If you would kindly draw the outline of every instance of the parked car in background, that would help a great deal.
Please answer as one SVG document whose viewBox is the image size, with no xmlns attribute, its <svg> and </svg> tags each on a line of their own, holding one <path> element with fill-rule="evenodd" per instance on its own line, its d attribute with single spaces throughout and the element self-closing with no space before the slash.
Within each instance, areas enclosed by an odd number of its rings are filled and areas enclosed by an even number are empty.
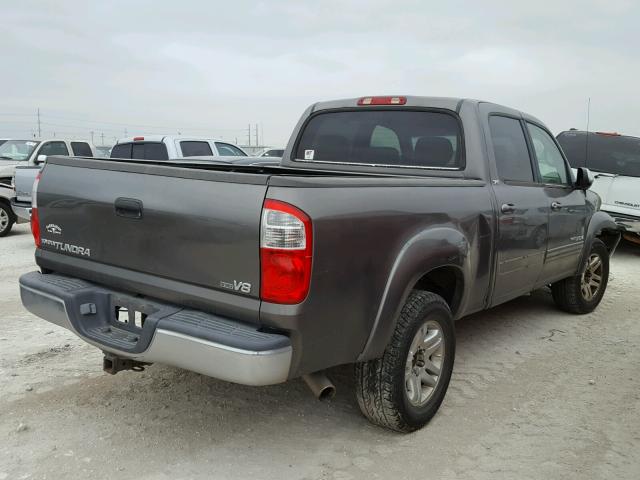
<svg viewBox="0 0 640 480">
<path fill-rule="evenodd" d="M 109 158 L 112 147 L 110 146 L 95 146 L 96 154 L 97 157 L 104 158 Z"/>
<path fill-rule="evenodd" d="M 263 157 L 273 157 L 282 158 L 282 157 L 284 153 L 284 149 L 278 149 L 280 148 L 276 149 L 268 149 L 263 152 L 260 156 Z"/>
<path fill-rule="evenodd" d="M 596 195 L 588 190 L 593 179 L 587 168 L 578 168 L 575 178 L 555 139 L 538 119 L 510 108 L 473 100 L 425 97 L 366 97 L 317 103 L 303 113 L 279 166 L 189 162 L 50 158 L 36 184 L 32 223 L 39 270 L 20 277 L 22 303 L 34 314 L 66 328 L 105 352 L 103 367 L 111 374 L 157 361 L 246 385 L 267 385 L 302 376 L 317 396 L 329 395 L 334 388 L 323 371 L 335 365 L 355 363 L 355 391 L 362 413 L 375 424 L 403 432 L 419 429 L 436 413 L 446 393 L 455 360 L 455 320 L 551 284 L 554 302 L 565 311 L 582 314 L 596 309 L 608 285 L 609 259 L 621 236 L 611 216 L 597 210 Z"/>
<path fill-rule="evenodd" d="M 229 143 L 211 139 L 179 136 L 154 136 L 139 136 L 121 139 L 111 149 L 110 158 L 131 159 L 164 160 L 175 158 L 212 156 L 217 157 L 244 157 L 248 156 L 241 148 Z"/>
<path fill-rule="evenodd" d="M 37 159 L 41 156 L 55 155 L 87 157 L 95 156 L 95 149 L 90 143 L 83 140 L 74 140 L 54 138 L 39 140 L 7 140 L 0 147 L 0 237 L 8 234 L 15 222 L 21 223 L 29 220 L 29 214 L 30 204 L 12 206 L 12 200 L 15 195 L 13 179 L 17 165 L 39 170 L 42 162 Z M 31 197 L 30 188 L 28 192 L 19 192 L 20 194 L 27 193 Z"/>
<path fill-rule="evenodd" d="M 570 130 L 559 133 L 557 138 L 573 168 L 586 167 L 594 172 L 595 179 L 591 189 L 599 195 L 602 201 L 601 209 L 609 213 L 625 232 L 625 238 L 636 243 L 640 243 L 640 138 L 613 133 Z"/>
</svg>

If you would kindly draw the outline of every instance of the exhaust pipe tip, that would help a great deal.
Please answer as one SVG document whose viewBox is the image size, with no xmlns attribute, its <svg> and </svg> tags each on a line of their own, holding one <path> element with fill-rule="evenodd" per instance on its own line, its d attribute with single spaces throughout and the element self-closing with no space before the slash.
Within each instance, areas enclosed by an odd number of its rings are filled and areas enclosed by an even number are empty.
<svg viewBox="0 0 640 480">
<path fill-rule="evenodd" d="M 322 401 L 328 400 L 334 397 L 336 392 L 336 389 L 334 385 L 328 378 L 324 372 L 313 372 L 315 373 L 306 374 L 302 376 L 303 379 L 316 398 Z"/>
</svg>

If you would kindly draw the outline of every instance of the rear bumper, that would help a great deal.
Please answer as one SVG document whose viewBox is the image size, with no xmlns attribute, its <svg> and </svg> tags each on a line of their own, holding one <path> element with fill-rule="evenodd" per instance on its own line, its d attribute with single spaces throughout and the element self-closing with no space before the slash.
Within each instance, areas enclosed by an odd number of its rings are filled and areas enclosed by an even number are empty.
<svg viewBox="0 0 640 480">
<path fill-rule="evenodd" d="M 288 379 L 292 355 L 291 343 L 288 337 L 279 334 L 260 332 L 253 326 L 206 313 L 157 302 L 144 298 L 130 296 L 78 279 L 61 275 L 30 272 L 20 277 L 20 291 L 23 304 L 31 313 L 70 330 L 89 343 L 116 356 L 148 363 L 161 363 L 182 368 L 231 382 L 248 385 L 268 385 L 282 382 Z M 116 307 L 124 308 L 145 318 L 140 327 L 132 312 L 130 324 L 117 321 L 115 313 Z"/>
<path fill-rule="evenodd" d="M 20 221 L 25 222 L 29 222 L 31 217 L 31 207 L 32 209 L 31 203 L 25 202 L 17 202 L 14 197 L 10 202 L 13 211 Z"/>
</svg>

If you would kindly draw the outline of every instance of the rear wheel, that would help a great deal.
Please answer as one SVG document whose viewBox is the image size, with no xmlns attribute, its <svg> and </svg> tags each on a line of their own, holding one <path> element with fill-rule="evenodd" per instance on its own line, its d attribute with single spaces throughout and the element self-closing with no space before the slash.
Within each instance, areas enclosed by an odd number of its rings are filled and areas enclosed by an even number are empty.
<svg viewBox="0 0 640 480">
<path fill-rule="evenodd" d="M 15 217 L 12 210 L 6 203 L 0 202 L 0 237 L 6 236 L 10 232 L 15 221 Z"/>
<path fill-rule="evenodd" d="M 609 253 L 604 243 L 600 239 L 595 239 L 583 269 L 582 273 L 555 283 L 551 286 L 553 298 L 557 306 L 563 310 L 572 313 L 583 314 L 592 312 L 600 302 L 607 287 L 609 272 Z"/>
<path fill-rule="evenodd" d="M 355 370 L 357 399 L 361 410 L 368 419 L 377 425 L 401 432 L 411 432 L 424 426 L 436 413 L 445 396 L 452 373 L 455 354 L 455 337 L 452 316 L 447 304 L 439 295 L 422 291 L 413 291 L 404 306 L 390 342 L 381 358 L 357 364 Z"/>
</svg>

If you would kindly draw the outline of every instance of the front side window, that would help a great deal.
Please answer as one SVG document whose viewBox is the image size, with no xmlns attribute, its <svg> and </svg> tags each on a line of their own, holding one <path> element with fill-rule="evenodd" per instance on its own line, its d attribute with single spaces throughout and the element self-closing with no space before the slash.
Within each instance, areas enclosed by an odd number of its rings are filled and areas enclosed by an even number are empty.
<svg viewBox="0 0 640 480">
<path fill-rule="evenodd" d="M 506 181 L 534 182 L 533 172 L 525 135 L 519 120 L 510 117 L 491 115 L 489 119 L 491 138 L 497 172 L 500 179 Z"/>
<path fill-rule="evenodd" d="M 263 153 L 261 156 L 266 157 L 275 157 L 280 158 L 282 157 L 284 153 L 284 149 L 272 149 Z"/>
<path fill-rule="evenodd" d="M 213 155 L 211 147 L 208 142 L 204 141 L 181 141 L 180 144 L 183 157 L 204 156 L 211 156 Z"/>
<path fill-rule="evenodd" d="M 39 143 L 38 141 L 20 140 L 6 140 L 0 147 L 0 160 L 26 161 L 30 157 L 33 151 Z"/>
<path fill-rule="evenodd" d="M 68 156 L 69 152 L 65 143 L 61 141 L 52 141 L 44 143 L 38 153 L 38 155 L 45 155 L 49 156 L 54 155 L 59 155 Z"/>
<path fill-rule="evenodd" d="M 542 182 L 546 184 L 556 184 L 565 185 L 569 183 L 568 171 L 563 157 L 559 149 L 550 134 L 536 125 L 527 122 L 527 127 L 529 131 L 533 145 L 537 162 L 538 168 Z"/>
<path fill-rule="evenodd" d="M 247 156 L 246 153 L 241 150 L 233 145 L 225 143 L 219 142 L 215 143 L 217 149 L 220 156 Z"/>
<path fill-rule="evenodd" d="M 454 115 L 438 112 L 398 110 L 356 110 L 352 111 L 328 112 L 316 115 L 309 120 L 301 134 L 296 151 L 296 160 L 309 161 L 388 166 L 404 166 L 428 168 L 460 169 L 464 167 L 462 152 L 459 148 L 461 136 L 459 124 Z"/>
</svg>

